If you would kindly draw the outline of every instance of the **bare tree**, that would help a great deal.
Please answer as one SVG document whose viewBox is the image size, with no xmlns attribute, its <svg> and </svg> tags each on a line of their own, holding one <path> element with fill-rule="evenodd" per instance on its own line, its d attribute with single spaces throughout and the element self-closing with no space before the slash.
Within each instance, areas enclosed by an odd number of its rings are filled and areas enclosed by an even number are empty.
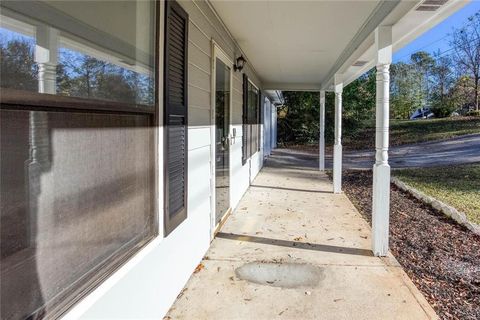
<svg viewBox="0 0 480 320">
<path fill-rule="evenodd" d="M 462 68 L 465 73 L 472 77 L 474 89 L 474 99 L 475 109 L 479 111 L 479 93 L 480 71 L 480 12 L 478 12 L 470 17 L 465 25 L 459 29 L 455 29 L 452 35 L 451 45 L 454 51 L 453 57 L 458 66 Z"/>
<path fill-rule="evenodd" d="M 455 77 L 452 71 L 452 61 L 450 56 L 441 56 L 441 52 L 437 52 L 439 53 L 434 54 L 435 64 L 432 70 L 433 94 L 433 98 L 439 100 L 443 102 L 449 91 L 453 86 L 455 81 Z"/>
<path fill-rule="evenodd" d="M 37 74 L 37 70 L 33 55 L 33 49 L 34 45 L 32 41 L 20 39 L 16 39 L 8 41 L 0 41 L 0 87 L 5 88 L 11 88 L 32 91 L 38 90 Z"/>
</svg>

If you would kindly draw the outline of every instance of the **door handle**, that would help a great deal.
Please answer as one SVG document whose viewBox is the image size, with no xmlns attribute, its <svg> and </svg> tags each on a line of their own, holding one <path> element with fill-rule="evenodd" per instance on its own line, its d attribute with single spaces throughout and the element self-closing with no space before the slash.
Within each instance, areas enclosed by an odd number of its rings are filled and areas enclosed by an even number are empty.
<svg viewBox="0 0 480 320">
<path fill-rule="evenodd" d="M 224 146 L 225 147 L 227 148 L 230 144 L 230 138 L 228 137 L 224 137 L 222 138 Z"/>
</svg>

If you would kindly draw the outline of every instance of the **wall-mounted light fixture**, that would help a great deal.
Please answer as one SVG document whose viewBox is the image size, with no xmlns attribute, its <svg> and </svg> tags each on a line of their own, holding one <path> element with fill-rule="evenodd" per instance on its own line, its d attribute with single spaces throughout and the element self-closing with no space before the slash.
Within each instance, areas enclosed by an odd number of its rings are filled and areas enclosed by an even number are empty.
<svg viewBox="0 0 480 320">
<path fill-rule="evenodd" d="M 236 59 L 236 64 L 234 64 L 234 71 L 241 71 L 243 68 L 246 62 L 246 60 L 242 55 Z"/>
</svg>

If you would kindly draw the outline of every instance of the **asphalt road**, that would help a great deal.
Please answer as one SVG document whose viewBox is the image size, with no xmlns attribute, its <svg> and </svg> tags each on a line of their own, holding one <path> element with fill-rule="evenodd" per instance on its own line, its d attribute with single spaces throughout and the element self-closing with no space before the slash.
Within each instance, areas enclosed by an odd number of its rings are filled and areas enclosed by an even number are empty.
<svg viewBox="0 0 480 320">
<path fill-rule="evenodd" d="M 406 145 L 390 148 L 389 153 L 389 163 L 392 168 L 423 167 L 462 164 L 467 163 L 480 162 L 480 134 L 463 136 L 443 141 L 437 141 Z M 375 161 L 374 150 L 367 150 L 363 151 L 345 151 L 343 155 L 343 169 L 371 169 Z M 326 155 L 326 167 L 331 169 L 332 163 L 332 155 Z"/>
</svg>

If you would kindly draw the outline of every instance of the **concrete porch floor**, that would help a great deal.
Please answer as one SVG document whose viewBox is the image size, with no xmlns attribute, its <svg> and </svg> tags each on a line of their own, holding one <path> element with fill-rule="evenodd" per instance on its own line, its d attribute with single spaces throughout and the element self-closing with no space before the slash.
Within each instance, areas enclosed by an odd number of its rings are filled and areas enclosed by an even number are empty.
<svg viewBox="0 0 480 320">
<path fill-rule="evenodd" d="M 315 163 L 299 153 L 279 150 L 272 155 L 234 212 L 217 235 L 202 262 L 203 268 L 197 268 L 167 315 L 167 319 L 427 319 L 436 318 L 436 314 L 393 257 L 379 258 L 371 256 L 370 245 L 370 227 L 357 211 L 344 194 L 332 194 L 332 184 L 325 175 L 317 171 Z M 275 268 L 279 265 L 293 266 L 293 270 L 278 275 L 279 281 L 275 279 L 260 284 L 240 279 L 236 269 L 251 262 L 273 263 Z M 300 286 L 282 285 L 286 281 L 298 279 L 295 269 L 296 264 L 316 267 L 317 279 L 309 279 Z"/>
</svg>

